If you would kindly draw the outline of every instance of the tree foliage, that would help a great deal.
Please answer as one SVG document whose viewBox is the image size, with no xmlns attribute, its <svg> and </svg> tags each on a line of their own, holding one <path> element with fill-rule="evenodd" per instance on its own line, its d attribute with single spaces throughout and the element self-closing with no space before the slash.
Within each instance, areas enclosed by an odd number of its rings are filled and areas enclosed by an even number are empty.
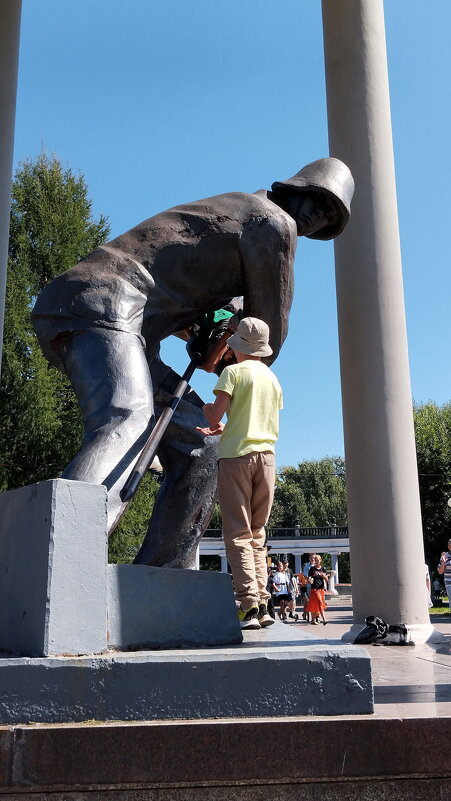
<svg viewBox="0 0 451 801">
<path fill-rule="evenodd" d="M 414 405 L 414 420 L 420 493 L 426 561 L 432 566 L 436 565 L 440 552 L 446 548 L 446 544 L 451 535 L 451 510 L 446 504 L 451 495 L 451 402 L 440 406 L 432 402 Z"/>
<path fill-rule="evenodd" d="M 0 390 L 0 490 L 8 489 L 56 476 L 78 449 L 82 429 L 79 408 L 67 379 L 49 365 L 42 354 L 32 329 L 30 312 L 36 296 L 48 281 L 77 262 L 106 239 L 109 229 L 106 218 L 102 216 L 96 221 L 92 219 L 91 207 L 84 178 L 73 174 L 69 168 L 65 169 L 57 159 L 42 154 L 34 161 L 27 161 L 19 166 L 13 183 L 1 385 Z"/>
<path fill-rule="evenodd" d="M 208 526 L 209 529 L 222 529 L 222 520 L 219 503 L 217 502 L 214 507 Z"/>
<path fill-rule="evenodd" d="M 285 467 L 279 470 L 275 493 L 274 502 L 269 525 L 275 527 L 293 527 L 296 523 L 302 527 L 317 526 L 328 526 L 334 519 L 337 525 L 347 525 L 346 476 L 344 460 L 340 457 L 326 457 L 319 460 L 302 461 L 297 467 Z"/>
<path fill-rule="evenodd" d="M 160 480 L 151 473 L 147 473 L 143 479 L 136 495 L 132 501 L 126 513 L 109 539 L 109 563 L 129 563 L 133 562 L 146 534 L 156 495 L 159 489 Z"/>
</svg>

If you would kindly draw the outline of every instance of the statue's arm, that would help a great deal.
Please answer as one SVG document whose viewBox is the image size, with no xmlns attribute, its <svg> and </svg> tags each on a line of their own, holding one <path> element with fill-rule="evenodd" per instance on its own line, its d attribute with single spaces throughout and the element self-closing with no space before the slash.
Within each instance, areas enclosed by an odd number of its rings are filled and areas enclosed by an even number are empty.
<svg viewBox="0 0 451 801">
<path fill-rule="evenodd" d="M 293 267 L 297 240 L 295 225 L 282 216 L 275 219 L 267 218 L 254 220 L 247 225 L 240 242 L 242 261 L 244 292 L 244 315 L 257 317 L 266 321 L 270 329 L 270 344 L 273 350 L 273 355 L 264 361 L 271 364 L 277 356 L 288 332 L 288 319 L 293 297 Z"/>
</svg>

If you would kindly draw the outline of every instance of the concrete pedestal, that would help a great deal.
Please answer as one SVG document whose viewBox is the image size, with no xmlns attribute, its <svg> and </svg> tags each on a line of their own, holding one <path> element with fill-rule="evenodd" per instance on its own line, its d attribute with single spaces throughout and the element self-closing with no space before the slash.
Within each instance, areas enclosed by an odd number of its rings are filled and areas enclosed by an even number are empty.
<svg viewBox="0 0 451 801">
<path fill-rule="evenodd" d="M 2 524 L 0 543 L 0 650 L 31 656 L 47 656 L 53 654 L 72 654 L 99 653 L 107 649 L 107 634 L 106 565 L 107 560 L 106 511 L 106 488 L 57 478 L 0 494 L 0 517 Z"/>
<path fill-rule="evenodd" d="M 1 623 L 0 660 L 0 725 L 33 722 L 75 722 L 87 720 L 152 720 L 270 716 L 279 708 L 282 715 L 328 715 L 369 713 L 373 707 L 370 660 L 366 649 L 317 640 L 277 621 L 271 628 L 249 633 L 243 647 L 230 575 L 219 573 L 158 568 L 138 565 L 107 565 L 106 560 L 106 488 L 58 478 L 0 495 L 3 535 L 0 541 L 0 619 Z"/>
</svg>

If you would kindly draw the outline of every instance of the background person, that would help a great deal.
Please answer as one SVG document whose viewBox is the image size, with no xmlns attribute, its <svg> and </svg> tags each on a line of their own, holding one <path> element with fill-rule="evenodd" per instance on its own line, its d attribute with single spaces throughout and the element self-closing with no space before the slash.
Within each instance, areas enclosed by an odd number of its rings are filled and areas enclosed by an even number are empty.
<svg viewBox="0 0 451 801">
<path fill-rule="evenodd" d="M 432 608 L 433 606 L 431 595 L 431 583 L 429 569 L 429 568 L 426 562 L 425 565 L 425 574 L 427 593 L 428 605 L 428 609 Z"/>
<path fill-rule="evenodd" d="M 203 411 L 211 426 L 200 430 L 207 436 L 220 435 L 218 469 L 218 493 L 227 558 L 231 568 L 236 599 L 240 602 L 238 613 L 241 627 L 250 629 L 269 626 L 275 622 L 266 609 L 270 593 L 267 588 L 267 556 L 265 527 L 272 507 L 275 483 L 275 445 L 279 431 L 279 411 L 283 406 L 282 390 L 276 377 L 261 359 L 273 353 L 269 343 L 269 327 L 265 322 L 253 317 L 245 317 L 239 322 L 236 332 L 226 341 L 235 354 L 237 363 L 226 367 L 221 374 L 214 390 L 216 397 L 214 403 L 204 404 Z M 220 421 L 226 412 L 228 417 L 225 426 Z M 273 583 L 277 589 L 276 577 Z"/>
<path fill-rule="evenodd" d="M 310 594 L 307 606 L 307 610 L 311 615 L 311 623 L 315 625 L 318 623 L 318 617 L 320 614 L 324 626 L 327 622 L 324 612 L 326 608 L 325 595 L 325 589 L 327 585 L 328 578 L 322 566 L 322 561 L 320 556 L 316 554 L 314 557 L 314 565 L 310 567 L 308 580 L 311 586 Z"/>
<path fill-rule="evenodd" d="M 445 588 L 448 598 L 449 605 L 451 611 L 451 538 L 448 542 L 448 552 L 442 552 L 439 563 L 437 569 L 439 574 L 443 576 L 444 580 Z"/>
<path fill-rule="evenodd" d="M 277 565 L 277 571 L 274 576 L 274 585 L 276 592 L 276 602 L 279 607 L 278 615 L 281 620 L 286 620 L 286 610 L 288 606 L 290 598 L 289 593 L 289 577 L 285 569 L 282 561 L 279 561 Z"/>
<path fill-rule="evenodd" d="M 297 579 L 293 572 L 289 566 L 289 561 L 285 558 L 283 561 L 283 567 L 289 578 L 288 591 L 289 596 L 288 609 L 288 617 L 292 619 L 295 617 L 296 605 L 296 599 L 299 593 L 299 589 Z"/>
<path fill-rule="evenodd" d="M 307 590 L 308 582 L 308 578 L 302 572 L 297 574 L 298 586 L 299 586 L 300 602 L 303 610 L 302 617 L 305 621 L 308 617 L 308 613 L 306 612 L 307 598 Z"/>
<path fill-rule="evenodd" d="M 274 600 L 275 596 L 274 583 L 274 570 L 268 564 L 268 573 L 267 590 L 270 595 L 267 601 L 268 614 L 275 620 L 275 607 Z"/>
<path fill-rule="evenodd" d="M 303 602 L 303 617 L 308 623 L 309 619 L 309 612 L 307 611 L 307 607 L 311 589 L 311 583 L 308 581 L 310 568 L 314 566 L 316 553 L 309 553 L 308 557 L 308 561 L 304 564 L 303 569 L 303 574 L 306 579 L 306 584 L 304 597 Z"/>
<path fill-rule="evenodd" d="M 433 600 L 436 605 L 441 604 L 441 595 L 443 587 L 440 581 L 437 576 L 433 574 L 434 578 L 432 582 Z"/>
</svg>

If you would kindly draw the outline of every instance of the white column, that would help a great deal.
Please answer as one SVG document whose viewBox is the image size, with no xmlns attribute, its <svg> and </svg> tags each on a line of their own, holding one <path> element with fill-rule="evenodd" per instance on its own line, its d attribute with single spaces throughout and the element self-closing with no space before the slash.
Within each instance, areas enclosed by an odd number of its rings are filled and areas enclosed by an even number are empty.
<svg viewBox="0 0 451 801">
<path fill-rule="evenodd" d="M 194 569 L 196 570 L 200 570 L 200 545 L 198 545 L 196 550 L 195 561 L 195 565 Z"/>
<path fill-rule="evenodd" d="M 335 242 L 337 296 L 346 463 L 347 469 L 350 546 L 353 588 L 354 625 L 348 636 L 353 637 L 368 615 L 378 615 L 390 623 L 404 623 L 409 627 L 411 639 L 418 643 L 430 637 L 433 631 L 420 589 L 424 584 L 424 558 L 412 411 L 398 225 L 383 9 L 382 0 L 322 0 L 330 153 L 348 163 L 357 184 L 349 226 Z"/>
<path fill-rule="evenodd" d="M 328 580 L 329 578 L 328 587 L 329 591 L 332 596 L 334 596 L 338 595 L 338 594 L 335 588 L 335 579 L 333 571 L 328 571 Z"/>
<path fill-rule="evenodd" d="M 14 137 L 19 44 L 21 9 L 21 0 L 2 0 L 1 7 L 0 46 L 0 188 L 0 368 L 1 366 L 1 347 L 3 335 L 9 229 L 10 207 Z"/>
<path fill-rule="evenodd" d="M 329 588 L 331 595 L 335 596 L 339 594 L 338 593 L 335 587 L 335 584 L 337 580 L 338 574 L 337 563 L 338 565 L 337 558 L 337 554 L 330 554 L 331 559 L 332 569 L 330 575 L 329 584 Z"/>
<path fill-rule="evenodd" d="M 334 578 L 336 583 L 339 583 L 339 577 L 338 558 L 339 554 L 333 553 L 335 554 L 331 554 L 332 569 L 334 572 Z"/>
<path fill-rule="evenodd" d="M 301 558 L 301 554 L 295 554 L 294 557 L 295 564 L 295 568 L 294 572 L 297 574 L 302 572 Z"/>
<path fill-rule="evenodd" d="M 228 564 L 227 557 L 222 555 L 220 556 L 221 564 L 221 572 L 223 573 L 227 573 L 228 571 Z"/>
</svg>

